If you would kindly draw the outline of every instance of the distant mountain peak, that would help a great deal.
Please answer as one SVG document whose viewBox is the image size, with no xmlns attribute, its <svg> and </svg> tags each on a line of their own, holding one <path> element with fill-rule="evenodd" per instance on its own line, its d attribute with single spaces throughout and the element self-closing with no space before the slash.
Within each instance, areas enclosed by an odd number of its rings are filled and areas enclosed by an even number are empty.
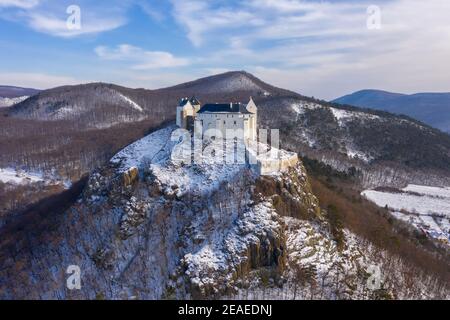
<svg viewBox="0 0 450 320">
<path fill-rule="evenodd" d="M 214 75 L 203 77 L 196 80 L 171 87 L 162 89 L 166 91 L 171 90 L 188 90 L 196 94 L 196 93 L 200 92 L 203 94 L 225 94 L 235 92 L 245 93 L 249 96 L 261 96 L 265 97 L 270 96 L 278 96 L 282 95 L 291 96 L 301 96 L 294 92 L 273 86 L 263 81 L 247 71 L 241 70 L 239 71 L 230 71 Z"/>
<path fill-rule="evenodd" d="M 7 98 L 15 98 L 34 95 L 40 92 L 40 90 L 31 88 L 26 88 L 14 86 L 6 85 L 0 85 L 0 97 Z"/>
</svg>

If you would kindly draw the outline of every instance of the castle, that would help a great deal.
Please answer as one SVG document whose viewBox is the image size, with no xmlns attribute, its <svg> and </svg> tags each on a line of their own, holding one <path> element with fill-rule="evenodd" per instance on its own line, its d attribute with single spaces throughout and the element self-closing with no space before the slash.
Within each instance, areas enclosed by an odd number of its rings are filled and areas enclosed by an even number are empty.
<svg viewBox="0 0 450 320">
<path fill-rule="evenodd" d="M 269 146 L 266 141 L 259 142 L 257 132 L 257 107 L 251 96 L 248 104 L 236 103 L 222 104 L 224 103 L 206 104 L 201 106 L 200 102 L 194 97 L 181 99 L 176 109 L 176 123 L 178 127 L 192 131 L 198 136 L 202 138 L 216 138 L 219 134 L 224 140 L 233 139 L 237 145 L 239 140 L 245 148 L 245 158 L 259 174 L 264 175 L 276 174 L 291 167 L 295 166 L 298 162 L 298 157 L 296 153 L 279 149 L 279 140 L 274 147 L 273 145 Z M 278 132 L 275 137 L 278 138 Z M 272 139 L 274 134 L 271 133 Z"/>
<path fill-rule="evenodd" d="M 242 132 L 244 141 L 257 141 L 257 107 L 252 98 L 247 104 L 237 103 L 221 104 L 223 103 L 207 104 L 201 106 L 199 101 L 194 97 L 181 99 L 176 111 L 176 123 L 179 127 L 200 133 L 202 137 L 217 134 L 217 130 L 222 134 L 222 138 L 226 139 L 227 130 L 233 130 L 233 132 Z"/>
</svg>

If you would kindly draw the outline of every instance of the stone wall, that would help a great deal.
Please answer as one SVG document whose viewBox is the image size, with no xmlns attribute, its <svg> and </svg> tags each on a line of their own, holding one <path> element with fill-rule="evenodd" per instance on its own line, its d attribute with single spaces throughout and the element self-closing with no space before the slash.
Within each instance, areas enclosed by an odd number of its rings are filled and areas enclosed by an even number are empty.
<svg viewBox="0 0 450 320">
<path fill-rule="evenodd" d="M 278 159 L 266 158 L 258 159 L 257 167 L 259 171 L 259 174 L 264 175 L 269 175 L 284 171 L 291 167 L 293 167 L 298 164 L 298 156 L 294 152 L 290 154 L 282 157 Z"/>
</svg>

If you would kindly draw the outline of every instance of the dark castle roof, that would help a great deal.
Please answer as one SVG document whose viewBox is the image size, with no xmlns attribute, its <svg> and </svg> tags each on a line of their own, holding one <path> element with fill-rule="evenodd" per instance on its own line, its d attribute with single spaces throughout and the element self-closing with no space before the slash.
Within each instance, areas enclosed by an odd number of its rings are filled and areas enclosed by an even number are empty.
<svg viewBox="0 0 450 320">
<path fill-rule="evenodd" d="M 180 108 L 181 107 L 187 104 L 187 102 L 190 102 L 192 106 L 193 105 L 200 105 L 200 102 L 194 97 L 196 96 L 192 96 L 190 99 L 186 97 L 187 98 L 182 98 L 179 103 Z"/>
<path fill-rule="evenodd" d="M 246 109 L 246 105 L 240 103 L 236 103 L 222 104 L 217 103 L 215 104 L 206 104 L 202 106 L 198 113 L 208 113 L 206 112 L 213 113 L 235 113 L 252 114 Z"/>
</svg>

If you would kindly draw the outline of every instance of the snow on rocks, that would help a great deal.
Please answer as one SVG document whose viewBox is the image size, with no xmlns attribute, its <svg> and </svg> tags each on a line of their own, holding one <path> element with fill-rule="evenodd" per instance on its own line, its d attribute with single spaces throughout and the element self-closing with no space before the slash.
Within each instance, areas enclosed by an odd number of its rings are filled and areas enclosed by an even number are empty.
<svg viewBox="0 0 450 320">
<path fill-rule="evenodd" d="M 306 221 L 285 217 L 284 220 L 288 228 L 287 246 L 289 254 L 289 260 L 292 262 L 302 266 L 307 266 L 314 265 L 318 279 L 325 277 L 333 278 L 330 273 L 337 264 L 342 271 L 349 272 L 353 269 L 356 273 L 355 267 L 363 264 L 363 256 L 360 250 L 356 244 L 357 240 L 354 235 L 346 230 L 344 232 L 346 243 L 345 249 L 340 253 L 335 242 L 329 237 L 324 236 L 328 233 L 321 229 L 320 225 L 311 221 Z"/>
<path fill-rule="evenodd" d="M 170 126 L 152 133 L 128 146 L 115 155 L 110 161 L 110 162 L 119 166 L 119 171 L 124 172 L 132 167 L 142 168 L 144 164 L 153 161 L 158 154 L 158 153 L 162 152 L 167 143 L 170 141 L 171 134 L 174 129 L 174 126 Z"/>
<path fill-rule="evenodd" d="M 230 160 L 228 156 L 224 151 L 223 141 L 209 141 L 203 142 L 201 152 L 197 152 L 192 161 L 191 155 L 193 151 L 190 140 L 185 144 L 176 139 L 174 125 L 169 127 L 159 130 L 137 141 L 124 149 L 112 158 L 110 162 L 118 166 L 118 172 L 123 173 L 133 167 L 140 169 L 147 170 L 154 179 L 156 184 L 165 195 L 180 197 L 187 193 L 194 194 L 204 194 L 217 189 L 223 181 L 230 181 L 243 170 L 249 168 L 248 164 L 243 161 Z M 284 169 L 288 166 L 297 164 L 298 159 L 295 153 L 275 149 L 278 161 L 274 161 L 268 156 L 274 153 L 260 150 L 267 150 L 267 145 L 258 144 L 255 151 L 249 147 L 250 154 L 254 156 L 255 164 L 261 164 L 261 169 L 267 170 L 275 168 Z M 177 157 L 179 150 L 187 156 L 184 160 Z M 234 153 L 234 148 L 230 149 Z"/>
<path fill-rule="evenodd" d="M 277 250 L 277 246 L 274 242 L 276 238 L 280 238 L 282 229 L 278 216 L 269 202 L 263 202 L 251 208 L 238 217 L 232 227 L 227 232 L 215 232 L 210 242 L 205 244 L 195 251 L 185 255 L 183 259 L 183 264 L 186 269 L 185 273 L 188 277 L 191 284 L 203 294 L 210 292 L 215 293 L 222 283 L 230 285 L 236 276 L 236 272 L 245 264 L 251 264 L 250 257 L 260 257 L 263 255 L 257 250 Z M 253 253 L 248 254 L 253 250 Z M 272 261 L 265 261 L 269 263 Z"/>
</svg>

